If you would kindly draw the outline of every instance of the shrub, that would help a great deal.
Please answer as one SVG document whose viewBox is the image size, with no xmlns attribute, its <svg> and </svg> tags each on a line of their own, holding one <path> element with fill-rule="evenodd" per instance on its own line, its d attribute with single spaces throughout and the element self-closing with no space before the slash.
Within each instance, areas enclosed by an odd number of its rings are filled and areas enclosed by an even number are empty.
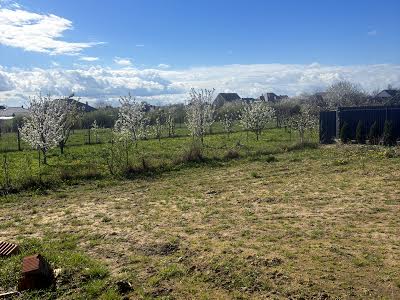
<svg viewBox="0 0 400 300">
<path fill-rule="evenodd" d="M 240 157 L 240 155 L 238 151 L 233 149 L 229 149 L 231 150 L 228 150 L 224 157 L 226 159 L 236 159 Z"/>
<path fill-rule="evenodd" d="M 344 143 L 348 143 L 350 140 L 350 128 L 346 121 L 345 121 L 340 130 L 340 140 Z"/>
<path fill-rule="evenodd" d="M 370 144 L 375 145 L 379 144 L 379 132 L 378 127 L 376 122 L 374 122 L 371 126 L 369 132 L 369 140 Z"/>
<path fill-rule="evenodd" d="M 358 144 L 365 144 L 366 140 L 364 126 L 362 121 L 360 120 L 357 125 L 356 132 L 356 140 Z"/>
<path fill-rule="evenodd" d="M 393 125 L 391 121 L 386 120 L 384 124 L 383 141 L 384 145 L 387 146 L 391 146 L 395 145 L 396 141 L 394 136 L 393 133 Z"/>
<path fill-rule="evenodd" d="M 204 158 L 202 152 L 202 147 L 198 143 L 195 143 L 191 144 L 188 150 L 184 152 L 181 158 L 177 161 L 178 163 L 193 162 L 200 162 L 204 161 Z"/>
</svg>

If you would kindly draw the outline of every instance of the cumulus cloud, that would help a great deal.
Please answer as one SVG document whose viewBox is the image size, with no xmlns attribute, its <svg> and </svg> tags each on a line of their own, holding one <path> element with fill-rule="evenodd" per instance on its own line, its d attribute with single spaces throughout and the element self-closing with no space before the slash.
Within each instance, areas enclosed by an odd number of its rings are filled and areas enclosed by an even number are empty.
<svg viewBox="0 0 400 300">
<path fill-rule="evenodd" d="M 114 60 L 115 63 L 121 66 L 123 66 L 127 67 L 132 65 L 132 63 L 130 59 L 129 58 L 125 58 L 115 57 Z"/>
<path fill-rule="evenodd" d="M 28 11 L 23 9 L 19 6 L 11 5 L 0 7 L 0 44 L 7 46 L 24 49 L 26 51 L 46 53 L 53 55 L 77 55 L 84 49 L 97 45 L 102 43 L 86 42 L 69 42 L 62 39 L 64 31 L 72 29 L 72 21 L 52 14 L 41 14 Z"/>
<path fill-rule="evenodd" d="M 291 96 L 306 92 L 312 92 L 324 90 L 329 85 L 340 80 L 347 80 L 360 84 L 367 92 L 379 88 L 384 88 L 389 84 L 400 86 L 400 65 L 383 64 L 379 65 L 329 66 L 314 63 L 309 65 L 272 64 L 233 65 L 201 67 L 177 70 L 163 69 L 145 69 L 125 68 L 87 67 L 79 66 L 75 69 L 32 69 L 28 70 L 12 68 L 0 68 L 0 102 L 20 103 L 21 99 L 39 92 L 57 95 L 68 95 L 72 92 L 90 102 L 100 99 L 115 99 L 130 92 L 140 99 L 158 104 L 175 103 L 187 100 L 187 94 L 190 88 L 215 88 L 217 93 L 222 92 L 236 92 L 243 97 L 257 97 L 266 92 L 274 92 L 278 94 L 287 94 Z"/>
<path fill-rule="evenodd" d="M 100 59 L 97 57 L 83 56 L 84 57 L 80 57 L 79 60 L 90 62 L 97 61 Z"/>
</svg>

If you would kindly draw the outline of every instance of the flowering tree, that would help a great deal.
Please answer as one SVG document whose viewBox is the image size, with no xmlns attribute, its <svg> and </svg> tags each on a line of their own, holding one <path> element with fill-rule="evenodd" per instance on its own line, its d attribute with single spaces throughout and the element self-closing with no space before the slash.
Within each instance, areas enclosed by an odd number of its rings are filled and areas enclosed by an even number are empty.
<svg viewBox="0 0 400 300">
<path fill-rule="evenodd" d="M 171 137 L 175 135 L 175 110 L 174 108 L 170 108 L 168 111 L 166 119 L 166 125 L 168 129 L 168 136 Z"/>
<path fill-rule="evenodd" d="M 304 141 L 304 137 L 307 130 L 311 131 L 316 125 L 316 119 L 312 113 L 311 107 L 307 106 L 303 106 L 301 109 L 300 113 L 297 114 L 292 116 L 289 120 L 289 127 L 299 132 L 300 142 L 303 143 Z"/>
<path fill-rule="evenodd" d="M 274 115 L 274 109 L 263 102 L 259 101 L 260 102 L 251 102 L 245 105 L 242 112 L 241 119 L 241 123 L 243 127 L 246 131 L 251 131 L 255 133 L 257 141 L 259 140 L 259 136 L 268 123 L 273 119 Z"/>
<path fill-rule="evenodd" d="M 96 143 L 100 142 L 99 141 L 98 138 L 99 128 L 97 124 L 97 122 L 95 119 L 91 126 L 91 130 L 93 133 L 94 134 Z"/>
<path fill-rule="evenodd" d="M 115 130 L 125 135 L 129 132 L 130 139 L 135 142 L 137 141 L 141 134 L 142 129 L 145 117 L 144 107 L 143 103 L 138 103 L 134 97 L 130 95 L 119 98 L 121 106 L 119 110 L 118 118 L 115 125 Z"/>
<path fill-rule="evenodd" d="M 62 101 L 58 101 L 52 100 L 50 96 L 45 96 L 40 95 L 29 99 L 29 116 L 24 119 L 24 123 L 20 129 L 22 139 L 36 149 L 43 154 L 43 163 L 47 165 L 47 151 L 55 147 L 64 139 L 64 131 L 66 124 L 68 111 L 66 111 L 65 106 Z"/>
<path fill-rule="evenodd" d="M 159 141 L 160 143 L 161 139 L 163 125 L 161 121 L 161 117 L 159 114 L 156 118 L 154 126 L 154 130 L 155 136 Z"/>
<path fill-rule="evenodd" d="M 62 131 L 62 137 L 60 141 L 59 142 L 59 147 L 62 155 L 64 153 L 64 149 L 67 142 L 69 138 L 71 130 L 78 120 L 81 115 L 82 111 L 78 109 L 78 106 L 77 106 L 75 101 L 70 98 L 74 95 L 71 96 L 63 99 L 59 99 L 53 100 L 59 102 L 59 105 L 64 112 L 62 116 L 64 120 L 61 120 L 63 124 Z"/>
<path fill-rule="evenodd" d="M 222 119 L 222 124 L 225 132 L 228 136 L 228 138 L 231 132 L 232 134 L 234 122 L 232 115 L 228 114 L 225 114 Z"/>
<path fill-rule="evenodd" d="M 203 89 L 196 91 L 195 89 L 191 89 L 190 95 L 190 99 L 186 107 L 186 123 L 189 130 L 193 138 L 200 138 L 202 145 L 204 136 L 210 128 L 214 121 L 214 109 L 212 105 L 212 101 L 214 90 Z"/>
</svg>

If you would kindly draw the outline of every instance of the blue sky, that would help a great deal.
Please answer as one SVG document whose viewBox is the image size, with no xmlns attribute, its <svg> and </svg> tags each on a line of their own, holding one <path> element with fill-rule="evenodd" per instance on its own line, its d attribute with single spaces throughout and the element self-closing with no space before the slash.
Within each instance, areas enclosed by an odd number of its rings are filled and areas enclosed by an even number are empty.
<svg viewBox="0 0 400 300">
<path fill-rule="evenodd" d="M 388 84 L 397 86 L 400 78 L 400 20 L 398 16 L 400 1 L 310 1 L 207 1 L 148 0 L 136 1 L 52 0 L 18 1 L 0 0 L 0 102 L 20 103 L 28 95 L 39 91 L 63 94 L 71 90 L 92 102 L 99 98 L 112 101 L 121 94 L 131 91 L 138 96 L 157 103 L 183 101 L 189 87 L 214 87 L 219 91 L 239 91 L 243 97 L 254 96 L 270 91 L 292 95 L 323 89 L 334 81 L 345 79 L 360 83 L 367 90 L 384 87 Z"/>
</svg>

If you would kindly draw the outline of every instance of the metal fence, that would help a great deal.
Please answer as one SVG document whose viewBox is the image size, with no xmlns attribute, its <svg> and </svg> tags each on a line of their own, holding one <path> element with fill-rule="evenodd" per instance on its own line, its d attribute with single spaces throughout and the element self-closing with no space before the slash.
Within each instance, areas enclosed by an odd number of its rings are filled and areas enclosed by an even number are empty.
<svg viewBox="0 0 400 300">
<path fill-rule="evenodd" d="M 337 111 L 325 111 L 320 113 L 320 143 L 329 143 L 334 137 L 338 137 L 340 129 L 346 121 L 349 127 L 349 134 L 351 139 L 355 139 L 358 122 L 361 121 L 363 125 L 366 136 L 374 122 L 376 122 L 379 134 L 383 135 L 384 125 L 386 120 L 391 121 L 393 126 L 393 133 L 396 139 L 400 138 L 400 106 L 367 106 L 363 107 L 340 107 Z"/>
</svg>

